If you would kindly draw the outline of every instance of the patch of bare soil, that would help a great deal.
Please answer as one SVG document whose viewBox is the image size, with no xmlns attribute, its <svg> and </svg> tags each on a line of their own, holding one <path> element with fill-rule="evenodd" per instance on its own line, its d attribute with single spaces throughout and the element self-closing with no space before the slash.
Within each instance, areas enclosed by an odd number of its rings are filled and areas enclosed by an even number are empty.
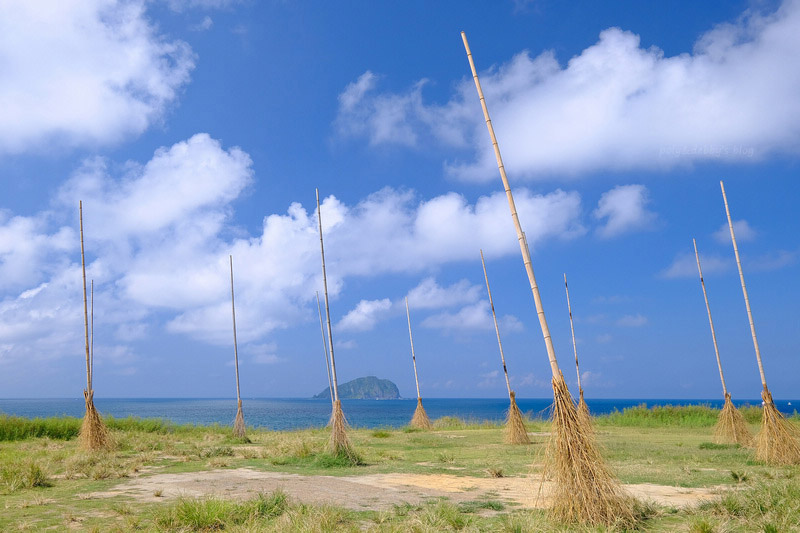
<svg viewBox="0 0 800 533">
<path fill-rule="evenodd" d="M 441 474 L 375 474 L 342 477 L 302 475 L 259 471 L 247 468 L 238 468 L 174 474 L 158 474 L 129 479 L 107 491 L 92 493 L 86 496 L 97 498 L 124 496 L 149 502 L 181 497 L 199 498 L 212 496 L 236 499 L 247 499 L 260 492 L 267 493 L 281 488 L 294 501 L 312 504 L 329 504 L 357 510 L 385 510 L 404 503 L 418 504 L 432 498 L 446 498 L 455 503 L 466 501 L 487 499 L 498 500 L 525 508 L 540 508 L 548 505 L 549 484 L 534 476 L 493 478 L 480 478 Z M 682 488 L 649 484 L 625 485 L 628 491 L 637 498 L 675 507 L 691 506 L 714 497 L 717 490 L 706 488 Z"/>
</svg>

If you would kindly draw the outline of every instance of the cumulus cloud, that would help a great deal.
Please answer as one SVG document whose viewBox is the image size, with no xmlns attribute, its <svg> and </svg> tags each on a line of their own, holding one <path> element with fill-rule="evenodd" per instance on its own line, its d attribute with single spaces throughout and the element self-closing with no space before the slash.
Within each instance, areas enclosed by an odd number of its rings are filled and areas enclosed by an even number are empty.
<svg viewBox="0 0 800 533">
<path fill-rule="evenodd" d="M 16 153 L 60 146 L 105 145 L 141 133 L 162 117 L 187 82 L 194 65 L 194 57 L 188 45 L 182 41 L 166 39 L 146 17 L 144 1 L 88 0 L 65 1 L 0 3 L 0 55 L 3 59 L 3 75 L 0 79 L 0 152 Z"/>
<path fill-rule="evenodd" d="M 618 186 L 602 195 L 593 214 L 594 218 L 600 220 L 605 219 L 605 223 L 597 229 L 597 234 L 602 238 L 611 238 L 630 231 L 640 231 L 651 226 L 656 218 L 655 213 L 648 211 L 646 207 L 649 201 L 647 188 L 642 185 L 625 185 Z"/>
<path fill-rule="evenodd" d="M 314 289 L 321 287 L 316 213 L 295 202 L 283 213 L 265 216 L 261 228 L 251 234 L 234 225 L 232 203 L 246 191 L 254 179 L 250 156 L 235 147 L 224 147 L 206 134 L 201 134 L 157 150 L 149 161 L 117 163 L 96 157 L 85 161 L 53 195 L 50 211 L 23 218 L 4 210 L 0 217 L 0 325 L 0 340 L 4 361 L 29 356 L 34 359 L 64 356 L 63 345 L 81 346 L 80 261 L 77 226 L 77 202 L 83 200 L 88 279 L 95 279 L 95 301 L 102 312 L 97 315 L 96 326 L 112 333 L 107 345 L 123 348 L 157 330 L 223 346 L 230 343 L 229 255 L 233 255 L 237 300 L 237 328 L 244 355 L 254 345 L 251 361 L 275 362 L 273 348 L 256 353 L 272 332 L 316 318 Z M 448 262 L 475 261 L 478 246 L 491 258 L 519 253 L 503 193 L 482 197 L 472 203 L 454 192 L 421 200 L 412 192 L 386 188 L 350 206 L 330 195 L 321 205 L 326 242 L 329 294 L 336 299 L 347 278 L 395 273 L 426 273 Z M 579 194 L 561 191 L 539 196 L 520 188 L 518 204 L 532 248 L 546 238 L 570 238 L 583 234 Z M 461 324 L 484 320 L 486 329 L 492 327 L 487 305 L 478 301 L 479 288 L 463 280 L 444 287 L 427 278 L 409 292 L 416 305 L 433 310 L 436 298 L 441 308 L 467 305 L 459 311 Z M 364 303 L 342 322 L 365 329 L 386 310 L 388 299 Z M 514 318 L 507 318 L 505 329 L 520 327 Z M 444 328 L 456 328 L 440 316 Z"/>
<path fill-rule="evenodd" d="M 343 331 L 363 331 L 372 329 L 385 313 L 391 309 L 393 303 L 387 298 L 379 300 L 361 300 L 356 307 L 345 315 L 338 324 L 338 328 Z"/>
<path fill-rule="evenodd" d="M 745 242 L 754 240 L 756 236 L 756 232 L 749 224 L 746 220 L 732 221 L 737 242 Z M 729 224 L 725 223 L 713 234 L 714 239 L 721 244 L 730 244 L 731 241 Z"/>
<path fill-rule="evenodd" d="M 734 22 L 717 25 L 698 38 L 692 51 L 669 57 L 658 47 L 643 48 L 636 33 L 613 27 L 600 32 L 599 40 L 562 65 L 551 50 L 534 56 L 525 50 L 500 66 L 481 73 L 481 79 L 507 169 L 526 178 L 547 178 L 555 173 L 573 175 L 599 170 L 664 169 L 706 160 L 755 161 L 771 153 L 796 153 L 800 142 L 800 104 L 794 96 L 800 91 L 800 69 L 794 55 L 800 44 L 800 1 L 786 0 L 774 13 L 747 10 Z M 340 104 L 339 132 L 364 137 L 372 144 L 426 145 L 428 140 L 472 152 L 461 160 L 448 163 L 447 168 L 453 175 L 466 180 L 496 180 L 496 165 L 471 77 L 465 77 L 456 87 L 455 94 L 445 104 L 426 104 L 422 96 L 425 79 L 401 93 L 378 92 L 375 75 L 348 107 Z"/>
</svg>

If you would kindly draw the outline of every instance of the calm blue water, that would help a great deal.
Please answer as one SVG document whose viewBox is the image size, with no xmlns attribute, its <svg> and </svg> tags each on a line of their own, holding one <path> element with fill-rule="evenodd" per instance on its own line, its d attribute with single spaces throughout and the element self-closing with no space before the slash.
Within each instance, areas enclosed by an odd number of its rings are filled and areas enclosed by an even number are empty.
<svg viewBox="0 0 800 533">
<path fill-rule="evenodd" d="M 236 401 L 232 399 L 127 399 L 95 398 L 95 404 L 100 413 L 120 418 L 131 416 L 143 418 L 162 418 L 179 424 L 224 425 L 231 424 L 236 414 Z M 246 425 L 281 430 L 326 426 L 331 412 L 330 400 L 298 399 L 242 399 Z M 408 424 L 416 406 L 416 399 L 394 400 L 343 400 L 343 409 L 349 423 L 355 427 L 402 427 Z M 455 416 L 466 419 L 503 421 L 509 399 L 454 399 L 430 398 L 422 400 L 429 417 Z M 68 399 L 0 399 L 0 413 L 31 418 L 66 415 L 80 417 L 84 414 L 84 398 Z M 723 406 L 723 400 L 589 399 L 587 403 L 593 415 L 604 414 L 642 404 L 651 407 L 655 405 L 689 405 L 704 404 L 719 408 Z M 517 399 L 520 410 L 534 417 L 547 417 L 552 399 Z M 793 414 L 800 401 L 775 401 L 775 405 L 785 414 Z M 733 401 L 737 405 L 760 405 L 760 400 Z"/>
</svg>

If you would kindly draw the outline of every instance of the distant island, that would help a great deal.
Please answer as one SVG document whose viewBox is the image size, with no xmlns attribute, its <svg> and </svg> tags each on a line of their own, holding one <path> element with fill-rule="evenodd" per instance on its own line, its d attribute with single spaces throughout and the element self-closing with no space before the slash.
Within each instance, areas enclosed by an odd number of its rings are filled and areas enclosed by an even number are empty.
<svg viewBox="0 0 800 533">
<path fill-rule="evenodd" d="M 358 378 L 338 386 L 339 396 L 340 399 L 400 399 L 398 387 L 392 381 L 384 379 L 380 379 L 374 376 Z M 330 398 L 330 387 L 326 387 L 323 391 L 313 397 L 316 399 Z"/>
</svg>

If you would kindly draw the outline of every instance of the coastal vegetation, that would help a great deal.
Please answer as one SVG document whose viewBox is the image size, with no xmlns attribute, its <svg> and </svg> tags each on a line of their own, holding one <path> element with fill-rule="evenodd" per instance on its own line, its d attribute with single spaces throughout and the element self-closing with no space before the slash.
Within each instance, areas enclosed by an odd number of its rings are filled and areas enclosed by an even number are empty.
<svg viewBox="0 0 800 533">
<path fill-rule="evenodd" d="M 27 419 L 4 415 L 0 417 L 0 495 L 3 501 L 0 530 L 165 531 L 612 531 L 614 527 L 562 526 L 532 501 L 536 498 L 551 422 L 525 418 L 531 446 L 510 446 L 503 444 L 503 423 L 445 417 L 434 421 L 432 432 L 406 428 L 350 429 L 349 436 L 362 457 L 360 466 L 329 453 L 327 428 L 280 432 L 248 428 L 249 443 L 235 439 L 227 426 L 176 425 L 166 421 L 105 417 L 115 448 L 91 453 L 81 450 L 77 440 L 80 418 Z M 713 427 L 720 411 L 704 406 L 635 408 L 593 419 L 607 462 L 626 490 L 636 491 L 640 487 L 663 487 L 682 495 L 703 494 L 688 506 L 640 497 L 632 527 L 652 531 L 791 531 L 800 521 L 800 466 L 770 465 L 754 459 L 752 450 L 735 444 L 713 443 Z M 316 483 L 327 479 L 328 489 L 361 484 L 377 494 L 379 487 L 364 484 L 379 477 L 384 484 L 397 477 L 449 484 L 452 489 L 432 491 L 429 497 L 405 500 L 382 506 L 354 493 L 351 506 L 343 488 L 337 502 L 327 502 Z M 258 476 L 261 489 L 224 496 L 211 489 L 229 476 L 239 484 Z M 307 492 L 266 484 L 277 475 L 286 484 L 292 475 L 307 482 Z M 759 407 L 743 410 L 751 429 L 760 421 Z M 180 485 L 205 476 L 216 476 L 208 487 Z M 503 487 L 517 482 L 524 499 Z M 788 423 L 800 428 L 797 414 Z"/>
</svg>

